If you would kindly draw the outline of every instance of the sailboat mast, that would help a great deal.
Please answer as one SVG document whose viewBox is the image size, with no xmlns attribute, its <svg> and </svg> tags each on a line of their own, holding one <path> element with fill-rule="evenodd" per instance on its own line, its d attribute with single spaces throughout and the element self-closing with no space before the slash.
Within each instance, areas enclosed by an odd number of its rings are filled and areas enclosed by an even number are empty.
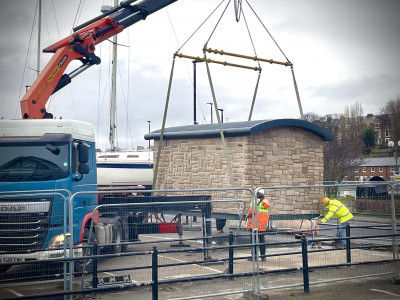
<svg viewBox="0 0 400 300">
<path fill-rule="evenodd" d="M 41 39 L 41 16 L 42 0 L 39 0 L 38 3 L 38 37 L 37 54 L 37 69 L 36 67 L 37 72 L 37 76 L 39 76 L 40 72 L 40 57 L 41 47 L 40 43 Z"/>
<path fill-rule="evenodd" d="M 116 129 L 116 85 L 117 63 L 117 35 L 114 35 L 112 39 L 113 43 L 112 48 L 112 67 L 111 84 L 111 88 L 110 119 L 110 139 L 111 151 L 115 151 Z M 118 4 L 118 0 L 114 0 L 114 6 L 115 8 Z"/>
</svg>

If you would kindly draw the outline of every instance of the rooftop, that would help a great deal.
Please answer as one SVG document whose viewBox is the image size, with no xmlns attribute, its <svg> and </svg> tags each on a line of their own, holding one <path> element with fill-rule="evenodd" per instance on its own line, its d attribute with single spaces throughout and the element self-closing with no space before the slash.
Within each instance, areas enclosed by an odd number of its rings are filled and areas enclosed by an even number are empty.
<svg viewBox="0 0 400 300">
<path fill-rule="evenodd" d="M 326 129 L 313 123 L 304 120 L 294 119 L 278 119 L 274 120 L 262 120 L 238 122 L 221 123 L 223 132 L 226 137 L 240 136 L 253 135 L 266 130 L 279 127 L 294 127 L 303 129 L 316 135 L 325 141 L 334 141 L 334 135 Z M 218 123 L 212 124 L 199 124 L 165 128 L 163 139 L 203 138 L 216 137 L 220 137 L 220 131 Z M 160 140 L 161 130 L 157 130 L 143 136 L 147 140 Z"/>
<path fill-rule="evenodd" d="M 372 167 L 383 166 L 381 167 L 388 166 L 394 166 L 396 165 L 396 161 L 395 157 L 381 157 L 377 158 L 367 158 L 359 165 L 362 167 Z M 398 160 L 398 163 L 400 163 L 400 157 Z"/>
</svg>

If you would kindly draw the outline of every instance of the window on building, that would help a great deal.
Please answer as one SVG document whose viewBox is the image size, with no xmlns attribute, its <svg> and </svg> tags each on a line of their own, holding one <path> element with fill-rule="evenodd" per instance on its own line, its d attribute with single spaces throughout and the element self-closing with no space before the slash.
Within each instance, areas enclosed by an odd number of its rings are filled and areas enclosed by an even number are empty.
<svg viewBox="0 0 400 300">
<path fill-rule="evenodd" d="M 385 129 L 385 137 L 389 137 L 390 135 L 390 129 Z"/>
<path fill-rule="evenodd" d="M 375 172 L 375 167 L 371 167 L 371 172 Z"/>
<path fill-rule="evenodd" d="M 366 167 L 363 167 L 362 172 L 366 172 Z"/>
<path fill-rule="evenodd" d="M 379 123 L 375 123 L 375 128 L 380 128 L 380 123 L 378 122 Z"/>
<path fill-rule="evenodd" d="M 379 172 L 383 172 L 383 167 L 379 167 Z"/>
<path fill-rule="evenodd" d="M 355 172 L 358 173 L 359 172 L 359 168 L 355 168 Z"/>
<path fill-rule="evenodd" d="M 391 166 L 390 168 L 390 172 L 391 170 L 393 173 L 394 169 L 394 166 Z"/>
<path fill-rule="evenodd" d="M 385 143 L 387 144 L 390 140 L 390 138 L 385 138 Z"/>
<path fill-rule="evenodd" d="M 377 138 L 377 145 L 382 145 L 382 139 L 381 138 Z"/>
</svg>

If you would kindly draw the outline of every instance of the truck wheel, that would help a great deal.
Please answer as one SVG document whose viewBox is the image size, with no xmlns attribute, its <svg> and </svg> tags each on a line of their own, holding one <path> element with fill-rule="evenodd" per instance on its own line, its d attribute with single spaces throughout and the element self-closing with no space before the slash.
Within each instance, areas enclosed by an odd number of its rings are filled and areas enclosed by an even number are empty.
<svg viewBox="0 0 400 300">
<path fill-rule="evenodd" d="M 90 235 L 90 242 L 89 239 L 89 229 L 84 228 L 84 230 L 82 246 L 82 257 L 87 256 L 91 256 L 93 253 L 93 248 L 91 247 L 95 243 L 97 243 L 97 238 L 95 233 L 93 231 Z M 76 260 L 74 264 L 74 272 L 81 273 L 76 275 L 79 276 L 83 275 L 82 271 L 83 272 L 87 272 L 89 273 L 93 272 L 93 259 L 83 259 L 81 260 Z"/>
<path fill-rule="evenodd" d="M 126 251 L 127 245 L 121 245 L 121 243 L 123 240 L 123 231 L 121 222 L 118 222 L 115 226 L 115 237 L 113 241 L 113 242 L 115 245 L 113 247 L 113 253 L 117 254 Z"/>
</svg>

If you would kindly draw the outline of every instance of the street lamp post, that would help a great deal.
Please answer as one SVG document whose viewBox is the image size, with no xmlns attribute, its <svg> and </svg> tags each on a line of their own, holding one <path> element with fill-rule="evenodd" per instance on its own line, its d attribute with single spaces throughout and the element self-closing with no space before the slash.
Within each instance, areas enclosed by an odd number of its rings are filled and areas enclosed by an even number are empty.
<svg viewBox="0 0 400 300">
<path fill-rule="evenodd" d="M 398 185 L 395 185 L 396 189 L 396 192 L 392 191 L 391 196 L 391 201 L 392 213 L 391 211 L 392 219 L 392 226 L 393 234 L 396 235 L 397 233 L 397 227 L 395 209 L 395 198 L 394 194 L 398 195 Z M 392 278 L 392 281 L 397 283 L 400 282 L 400 266 L 398 262 L 396 262 L 395 265 L 395 273 Z M 395 157 L 395 165 L 396 165 L 394 173 L 394 178 L 396 182 L 397 156 L 397 149 L 396 145 L 393 141 L 389 141 L 388 144 L 389 147 L 392 148 L 394 147 Z M 398 257 L 398 249 L 399 251 L 397 239 L 393 238 L 393 257 L 399 258 Z M 399 140 L 397 144 L 400 148 L 400 141 Z M 397 172 L 397 176 L 399 174 L 398 170 Z"/>
<path fill-rule="evenodd" d="M 150 125 L 151 121 L 147 121 L 148 123 L 148 128 L 149 134 L 151 131 L 151 129 Z M 150 138 L 149 140 L 149 150 L 150 148 Z"/>
<path fill-rule="evenodd" d="M 193 94 L 193 112 L 194 124 L 198 124 L 196 117 L 196 102 L 197 98 L 196 91 L 197 93 L 196 80 L 196 63 L 203 62 L 200 60 L 193 60 Z"/>
<path fill-rule="evenodd" d="M 398 157 L 397 152 L 397 147 L 398 145 L 400 148 L 400 141 L 398 141 L 397 145 L 392 141 L 390 141 L 389 140 L 388 145 L 390 148 L 394 148 L 395 164 L 394 174 L 396 174 L 397 168 L 398 170 L 398 165 L 397 161 Z"/>
<path fill-rule="evenodd" d="M 212 106 L 213 108 L 213 103 L 206 103 L 210 105 L 211 109 L 210 108 L 211 118 L 211 123 L 213 123 L 213 113 Z"/>
</svg>

